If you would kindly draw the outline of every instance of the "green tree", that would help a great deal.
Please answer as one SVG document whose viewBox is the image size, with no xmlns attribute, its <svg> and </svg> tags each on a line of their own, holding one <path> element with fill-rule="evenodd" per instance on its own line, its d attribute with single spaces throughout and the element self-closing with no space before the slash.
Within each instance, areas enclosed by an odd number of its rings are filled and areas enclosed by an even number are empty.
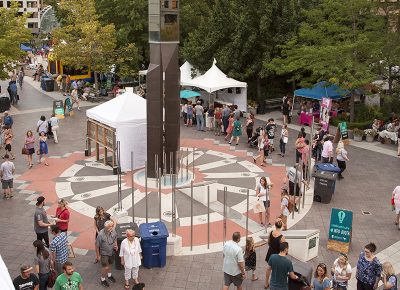
<svg viewBox="0 0 400 290">
<path fill-rule="evenodd" d="M 13 64 L 19 61 L 24 54 L 20 49 L 20 44 L 28 42 L 31 38 L 31 34 L 29 29 L 25 27 L 26 19 L 27 15 L 18 15 L 18 5 L 16 1 L 13 1 L 10 9 L 4 8 L 0 8 L 0 75 L 0 79 L 6 79 L 10 76 L 7 74 L 13 70 Z"/>
<path fill-rule="evenodd" d="M 379 58 L 381 41 L 384 30 L 384 20 L 378 13 L 374 2 L 366 0 L 323 0 L 317 7 L 304 11 L 305 21 L 301 23 L 298 35 L 294 37 L 283 46 L 282 55 L 271 62 L 264 62 L 264 67 L 273 69 L 280 74 L 292 73 L 292 78 L 299 81 L 301 85 L 308 85 L 320 80 L 336 83 L 342 87 L 352 90 L 369 83 L 376 77 L 376 64 Z M 352 122 L 354 119 L 354 96 L 352 96 L 350 111 Z"/>
<path fill-rule="evenodd" d="M 219 65 L 229 76 L 256 83 L 257 98 L 261 100 L 261 88 L 263 80 L 275 72 L 263 66 L 263 62 L 273 58 L 280 54 L 279 45 L 284 43 L 294 35 L 299 18 L 297 14 L 299 2 L 295 0 L 255 0 L 249 5 L 243 5 L 243 1 L 235 0 L 216 0 L 209 17 L 201 19 L 196 29 L 189 33 L 182 50 L 184 57 L 194 65 L 203 70 L 209 67 L 214 56 L 218 61 Z"/>
</svg>

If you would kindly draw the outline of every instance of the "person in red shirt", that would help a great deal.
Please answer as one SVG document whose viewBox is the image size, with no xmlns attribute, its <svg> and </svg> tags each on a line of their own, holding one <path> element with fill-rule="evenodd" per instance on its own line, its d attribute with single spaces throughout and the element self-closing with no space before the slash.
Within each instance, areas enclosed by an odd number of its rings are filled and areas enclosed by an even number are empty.
<svg viewBox="0 0 400 290">
<path fill-rule="evenodd" d="M 60 199 L 58 202 L 58 206 L 56 211 L 56 215 L 54 216 L 56 223 L 61 232 L 67 232 L 68 230 L 68 226 L 70 215 L 70 213 L 66 206 L 69 203 L 63 199 Z"/>
</svg>

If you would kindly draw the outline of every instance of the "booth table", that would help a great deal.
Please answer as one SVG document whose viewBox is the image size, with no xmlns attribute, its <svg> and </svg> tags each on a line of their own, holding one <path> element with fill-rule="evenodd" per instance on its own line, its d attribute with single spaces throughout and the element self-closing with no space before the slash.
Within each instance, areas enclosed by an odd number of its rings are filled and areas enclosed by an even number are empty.
<svg viewBox="0 0 400 290">
<path fill-rule="evenodd" d="M 319 112 L 314 112 L 313 114 L 304 112 L 301 112 L 299 118 L 299 123 L 302 124 L 306 124 L 310 126 L 312 123 L 313 115 L 315 119 L 319 119 Z"/>
</svg>

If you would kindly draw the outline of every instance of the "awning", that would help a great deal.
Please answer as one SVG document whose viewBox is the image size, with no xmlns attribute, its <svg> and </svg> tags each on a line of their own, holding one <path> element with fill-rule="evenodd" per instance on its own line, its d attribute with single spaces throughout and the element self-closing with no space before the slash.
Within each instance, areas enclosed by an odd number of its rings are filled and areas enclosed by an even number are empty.
<svg viewBox="0 0 400 290">
<path fill-rule="evenodd" d="M 339 85 L 334 84 L 330 85 L 326 82 L 323 81 L 316 84 L 311 88 L 304 88 L 296 90 L 295 89 L 294 95 L 296 96 L 313 99 L 318 100 L 322 100 L 323 96 L 331 99 L 339 99 L 344 98 L 349 96 L 350 92 L 351 91 L 343 89 L 338 86 Z"/>
</svg>

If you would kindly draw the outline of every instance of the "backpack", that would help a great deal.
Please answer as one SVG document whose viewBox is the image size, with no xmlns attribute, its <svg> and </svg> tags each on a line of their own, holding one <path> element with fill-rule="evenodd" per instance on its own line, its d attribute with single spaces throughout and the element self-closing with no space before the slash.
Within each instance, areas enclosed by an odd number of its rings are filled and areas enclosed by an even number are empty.
<svg viewBox="0 0 400 290">
<path fill-rule="evenodd" d="M 4 118 L 4 125 L 8 126 L 12 126 L 13 122 L 13 120 L 11 116 L 8 116 Z"/>
<path fill-rule="evenodd" d="M 292 198 L 288 196 L 286 196 L 282 197 L 288 200 L 288 206 L 287 206 L 289 213 L 292 213 L 294 210 L 295 206 L 295 202 L 294 198 Z"/>
</svg>

